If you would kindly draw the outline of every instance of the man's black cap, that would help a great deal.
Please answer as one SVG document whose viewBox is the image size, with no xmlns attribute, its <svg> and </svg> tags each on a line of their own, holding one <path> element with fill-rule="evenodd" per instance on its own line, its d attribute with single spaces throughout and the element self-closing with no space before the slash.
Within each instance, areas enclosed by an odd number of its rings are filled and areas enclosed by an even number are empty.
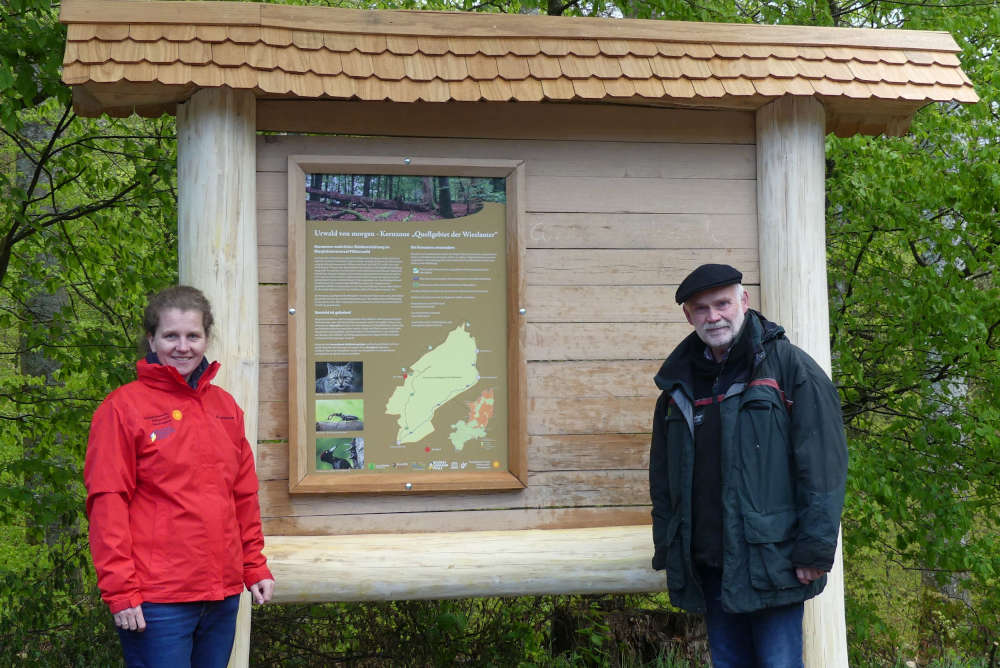
<svg viewBox="0 0 1000 668">
<path fill-rule="evenodd" d="M 742 281 L 742 273 L 730 265 L 720 264 L 703 264 L 691 272 L 680 284 L 675 295 L 676 303 L 682 304 L 699 292 L 706 290 L 739 283 Z"/>
</svg>

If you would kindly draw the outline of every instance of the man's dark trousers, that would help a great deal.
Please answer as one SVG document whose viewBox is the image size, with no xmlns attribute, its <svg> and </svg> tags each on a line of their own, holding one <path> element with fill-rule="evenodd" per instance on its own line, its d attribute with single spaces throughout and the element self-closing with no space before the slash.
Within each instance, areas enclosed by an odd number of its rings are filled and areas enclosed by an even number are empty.
<svg viewBox="0 0 1000 668">
<path fill-rule="evenodd" d="M 706 608 L 705 618 L 708 631 L 710 649 L 714 668 L 802 668 L 802 628 L 804 604 L 800 603 L 767 609 L 752 613 L 733 614 L 723 610 L 721 600 L 721 570 L 705 568 L 699 568 L 705 598 Z"/>
</svg>

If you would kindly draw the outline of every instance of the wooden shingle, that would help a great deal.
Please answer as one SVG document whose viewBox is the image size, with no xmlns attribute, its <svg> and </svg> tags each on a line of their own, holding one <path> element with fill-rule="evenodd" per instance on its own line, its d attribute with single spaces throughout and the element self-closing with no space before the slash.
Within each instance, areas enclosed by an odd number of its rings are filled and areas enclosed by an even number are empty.
<svg viewBox="0 0 1000 668">
<path fill-rule="evenodd" d="M 396 55 L 409 55 L 418 51 L 418 42 L 417 38 L 409 36 L 403 36 L 387 35 L 387 50 Z"/>
<path fill-rule="evenodd" d="M 460 81 L 469 76 L 469 70 L 465 58 L 453 54 L 449 52 L 444 54 L 434 60 L 437 76 L 443 80 L 448 81 Z"/>
<path fill-rule="evenodd" d="M 653 78 L 650 61 L 649 57 L 637 57 L 629 54 L 618 60 L 623 76 L 631 79 L 646 80 Z"/>
<path fill-rule="evenodd" d="M 324 94 L 328 97 L 336 99 L 349 99 L 354 95 L 355 85 L 354 80 L 343 74 L 323 77 Z"/>
<path fill-rule="evenodd" d="M 252 26 L 234 26 L 227 29 L 227 34 L 229 41 L 239 44 L 253 44 L 261 40 L 261 33 L 260 28 Z"/>
<path fill-rule="evenodd" d="M 232 42 L 228 41 L 217 43 L 212 45 L 212 63 L 224 67 L 237 67 L 247 63 L 247 55 L 248 50 L 246 45 Z"/>
<path fill-rule="evenodd" d="M 178 43 L 178 59 L 180 63 L 189 64 L 206 64 L 210 62 L 212 52 L 210 43 L 195 40 Z M 263 67 L 257 69 L 272 69 L 273 65 L 270 67 Z"/>
<path fill-rule="evenodd" d="M 449 83 L 449 90 L 453 100 L 463 102 L 477 102 L 482 98 L 482 94 L 478 82 L 470 79 L 466 79 L 460 81 Z"/>
<path fill-rule="evenodd" d="M 442 55 L 449 53 L 450 47 L 447 40 L 427 38 L 422 39 L 418 38 L 417 43 L 417 50 L 421 53 L 429 55 Z"/>
<path fill-rule="evenodd" d="M 286 47 L 292 44 L 292 32 L 286 29 L 266 27 L 261 28 L 261 40 L 270 45 L 281 47 Z"/>
<path fill-rule="evenodd" d="M 594 76 L 589 78 L 580 78 L 572 80 L 573 86 L 576 96 L 582 99 L 587 99 L 591 100 L 604 98 L 607 93 L 603 82 Z"/>
<path fill-rule="evenodd" d="M 191 69 L 189 65 L 179 62 L 159 66 L 157 76 L 160 81 L 166 85 L 176 86 L 183 85 L 191 81 Z"/>
<path fill-rule="evenodd" d="M 195 39 L 202 42 L 222 42 L 228 39 L 228 32 L 225 26 L 213 25 L 198 25 L 196 28 L 196 34 Z M 142 35 L 149 33 L 151 29 L 158 29 L 160 25 L 152 25 L 154 26 L 133 23 L 131 26 L 130 35 L 135 39 L 142 39 Z M 154 34 L 158 35 L 161 33 L 157 32 Z M 152 41 L 151 36 L 148 41 Z"/>
<path fill-rule="evenodd" d="M 164 38 L 154 43 L 146 45 L 143 51 L 143 58 L 151 63 L 172 64 L 180 60 L 180 43 L 175 41 L 171 41 Z"/>
<path fill-rule="evenodd" d="M 291 32 L 291 42 L 300 49 L 312 51 L 323 48 L 324 44 L 323 34 L 317 32 L 302 30 L 295 30 Z"/>
<path fill-rule="evenodd" d="M 523 79 L 525 80 L 513 81 L 510 82 L 512 95 L 519 101 L 524 102 L 541 102 L 544 98 L 544 94 L 540 82 L 533 79 Z"/>
<path fill-rule="evenodd" d="M 671 80 L 662 82 L 664 88 L 665 94 L 671 97 L 684 98 L 694 97 L 696 93 L 692 82 L 685 78 Z"/>
<path fill-rule="evenodd" d="M 501 57 L 507 54 L 509 51 L 505 40 L 499 39 L 484 39 L 478 41 L 479 52 L 490 57 Z"/>
<path fill-rule="evenodd" d="M 513 97 L 513 92 L 509 83 L 498 78 L 491 79 L 480 82 L 480 88 L 483 98 L 488 101 L 497 102 L 505 102 L 510 101 Z"/>
<path fill-rule="evenodd" d="M 528 64 L 531 75 L 538 80 L 552 79 L 559 78 L 562 73 L 558 58 L 540 54 L 528 59 Z"/>
<path fill-rule="evenodd" d="M 413 81 L 430 81 L 435 79 L 437 75 L 435 64 L 435 58 L 421 53 L 417 53 L 404 60 L 405 73 L 407 78 Z"/>
<path fill-rule="evenodd" d="M 466 58 L 467 65 L 470 77 L 480 82 L 493 80 L 499 78 L 499 71 L 496 59 L 477 53 Z"/>
<path fill-rule="evenodd" d="M 127 38 L 129 34 L 129 26 L 124 24 L 102 24 L 93 26 L 93 32 L 92 37 L 102 41 L 114 42 L 123 40 Z"/>
<path fill-rule="evenodd" d="M 323 57 L 310 60 L 311 71 L 322 76 L 335 76 L 343 73 L 342 59 L 340 54 L 324 51 Z M 376 64 L 373 57 L 373 69 Z M 326 86 L 324 83 L 324 91 L 326 91 Z"/>
<path fill-rule="evenodd" d="M 538 40 L 534 39 L 519 39 L 507 41 L 510 49 L 510 53 L 517 56 L 530 56 L 540 53 L 540 48 Z"/>
<path fill-rule="evenodd" d="M 530 75 L 530 70 L 528 66 L 528 62 L 523 58 L 508 53 L 508 54 L 496 60 L 498 69 L 498 75 L 505 80 L 509 81 L 527 79 Z"/>
<path fill-rule="evenodd" d="M 387 43 L 385 35 L 365 34 L 356 36 L 354 48 L 363 53 L 370 54 L 378 54 L 387 51 Z"/>
<path fill-rule="evenodd" d="M 471 38 L 463 38 L 457 37 L 448 39 L 449 51 L 456 55 L 467 56 L 471 56 L 479 53 L 479 47 L 478 40 Z"/>
<path fill-rule="evenodd" d="M 382 53 L 372 56 L 373 72 L 375 77 L 384 80 L 398 80 L 406 76 L 406 71 L 405 60 L 387 51 Z M 440 77 L 440 68 L 438 72 Z"/>
<path fill-rule="evenodd" d="M 666 94 L 662 83 L 657 78 L 650 78 L 646 79 L 636 79 L 633 81 L 637 96 L 644 98 L 654 99 L 662 97 Z"/>
<path fill-rule="evenodd" d="M 341 64 L 344 73 L 353 78 L 360 79 L 368 79 L 373 78 L 374 71 L 372 57 L 368 54 L 362 53 L 358 51 L 351 51 L 347 53 L 340 54 Z"/>
<path fill-rule="evenodd" d="M 311 59 L 309 56 L 310 52 L 293 47 L 277 50 L 278 55 L 277 60 L 276 67 L 284 72 L 298 74 L 303 74 L 311 71 Z M 322 91 L 322 86 L 319 86 L 319 90 Z M 322 95 L 321 91 L 318 95 Z"/>
<path fill-rule="evenodd" d="M 726 96 L 726 89 L 718 79 L 696 79 L 691 81 L 696 94 L 701 97 L 716 98 Z"/>
</svg>

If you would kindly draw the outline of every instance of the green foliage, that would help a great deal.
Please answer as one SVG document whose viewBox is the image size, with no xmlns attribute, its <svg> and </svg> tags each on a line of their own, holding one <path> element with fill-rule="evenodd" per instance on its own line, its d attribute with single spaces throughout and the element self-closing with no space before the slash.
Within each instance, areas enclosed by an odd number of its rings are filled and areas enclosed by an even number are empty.
<svg viewBox="0 0 1000 668">
<path fill-rule="evenodd" d="M 261 666 L 309 666 L 348 662 L 370 665 L 452 666 L 474 660 L 476 665 L 497 666 L 539 665 L 543 657 L 545 606 L 538 606 L 536 599 L 471 599 L 455 601 L 411 601 L 372 603 L 345 603 L 305 606 L 269 606 L 255 612 L 251 664 Z M 345 568 L 345 577 L 349 577 L 349 568 Z"/>
<path fill-rule="evenodd" d="M 71 113 L 68 89 L 59 83 L 59 67 L 65 36 L 56 19 L 57 7 L 45 2 L 22 0 L 0 5 L 0 361 L 0 625 L 0 664 L 47 664 L 55 657 L 74 665 L 108 665 L 107 641 L 94 641 L 111 630 L 107 611 L 97 599 L 81 514 L 83 504 L 82 465 L 90 416 L 110 387 L 131 380 L 137 317 L 147 292 L 173 280 L 175 222 L 173 185 L 175 156 L 172 120 L 84 120 Z"/>
<path fill-rule="evenodd" d="M 685 640 L 704 635 L 704 628 L 690 624 L 690 616 L 664 610 L 658 596 L 540 596 L 526 597 L 281 606 L 268 606 L 255 610 L 250 663 L 255 666 L 303 667 L 342 664 L 380 666 L 439 666 L 470 665 L 501 668 L 542 666 L 556 668 L 593 666 L 682 668 L 705 665 L 703 642 L 701 655 L 680 648 Z"/>
<path fill-rule="evenodd" d="M 923 5 L 898 12 L 906 27 L 950 30 L 963 48 L 963 67 L 977 85 L 982 101 L 974 106 L 936 105 L 919 112 L 907 137 L 832 139 L 828 140 L 827 211 L 832 337 L 835 373 L 842 392 L 851 445 L 851 464 L 844 532 L 851 628 L 860 638 L 910 626 L 893 621 L 890 609 L 877 616 L 867 604 L 885 573 L 865 573 L 866 558 L 879 559 L 897 586 L 905 573 L 924 573 L 910 602 L 920 631 L 914 642 L 933 655 L 944 651 L 927 641 L 942 629 L 931 622 L 946 614 L 950 624 L 945 638 L 975 655 L 986 656 L 998 638 L 1000 589 L 1000 528 L 995 508 L 1000 500 L 1000 298 L 998 214 L 1000 210 L 997 75 L 1000 65 L 996 49 L 998 12 L 994 6 L 955 12 Z"/>
<path fill-rule="evenodd" d="M 66 31 L 54 21 L 59 7 L 44 0 L 11 0 L 0 5 L 0 61 L 0 126 L 12 131 L 21 123 L 18 112 L 37 106 L 51 99 L 64 104 L 70 99 L 70 91 L 58 81 Z"/>
</svg>

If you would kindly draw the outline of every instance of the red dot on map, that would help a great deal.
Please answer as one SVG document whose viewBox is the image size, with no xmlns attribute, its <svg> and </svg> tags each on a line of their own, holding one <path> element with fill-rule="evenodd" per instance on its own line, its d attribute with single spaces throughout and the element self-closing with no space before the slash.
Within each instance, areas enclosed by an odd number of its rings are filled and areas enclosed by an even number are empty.
<svg viewBox="0 0 1000 668">
<path fill-rule="evenodd" d="M 431 449 L 429 446 L 425 446 L 425 452 L 427 452 L 429 453 Z"/>
</svg>

